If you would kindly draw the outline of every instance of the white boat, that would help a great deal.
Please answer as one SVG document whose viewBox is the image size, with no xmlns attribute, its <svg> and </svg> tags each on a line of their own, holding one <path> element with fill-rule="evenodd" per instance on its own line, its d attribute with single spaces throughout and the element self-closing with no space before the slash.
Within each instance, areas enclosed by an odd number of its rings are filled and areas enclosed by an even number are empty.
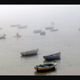
<svg viewBox="0 0 80 80">
<path fill-rule="evenodd" d="M 37 55 L 39 49 L 34 49 L 32 50 L 21 52 L 21 56 L 32 56 Z"/>
</svg>

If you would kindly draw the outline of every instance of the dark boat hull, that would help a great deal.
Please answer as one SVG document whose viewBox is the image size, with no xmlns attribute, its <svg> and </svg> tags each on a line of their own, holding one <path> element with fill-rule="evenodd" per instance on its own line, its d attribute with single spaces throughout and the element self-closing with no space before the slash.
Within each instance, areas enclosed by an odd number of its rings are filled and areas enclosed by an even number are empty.
<svg viewBox="0 0 80 80">
<path fill-rule="evenodd" d="M 57 65 L 51 64 L 46 64 L 48 65 L 44 64 L 43 65 L 39 65 L 35 67 L 36 71 L 39 72 L 44 72 L 53 70 L 57 69 L 54 67 Z"/>
<path fill-rule="evenodd" d="M 56 53 L 56 54 L 45 56 L 42 57 L 47 61 L 58 60 L 60 60 L 60 53 Z"/>
<path fill-rule="evenodd" d="M 37 69 L 37 72 L 46 72 L 51 71 L 55 71 L 57 69 L 54 67 L 46 70 L 41 70 Z"/>
<path fill-rule="evenodd" d="M 34 56 L 38 54 L 36 53 L 32 53 L 34 54 L 22 54 L 21 56 L 25 57 L 28 56 Z"/>
</svg>

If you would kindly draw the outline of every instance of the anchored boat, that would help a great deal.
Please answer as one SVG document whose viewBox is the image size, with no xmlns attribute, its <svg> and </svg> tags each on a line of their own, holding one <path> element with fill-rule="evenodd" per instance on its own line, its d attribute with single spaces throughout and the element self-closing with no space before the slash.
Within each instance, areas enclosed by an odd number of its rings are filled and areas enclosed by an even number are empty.
<svg viewBox="0 0 80 80">
<path fill-rule="evenodd" d="M 55 27 L 47 27 L 44 29 L 49 30 L 50 30 L 54 28 Z"/>
<path fill-rule="evenodd" d="M 39 35 L 43 35 L 47 34 L 43 31 L 39 33 L 41 34 Z"/>
<path fill-rule="evenodd" d="M 0 36 L 0 39 L 6 39 L 6 34 L 2 35 L 4 36 Z"/>
<path fill-rule="evenodd" d="M 33 68 L 38 72 L 45 71 L 55 70 L 56 68 L 55 69 L 56 64 L 46 63 L 48 64 L 43 64 L 37 65 Z"/>
<path fill-rule="evenodd" d="M 40 33 L 42 31 L 40 30 L 34 30 L 34 33 Z"/>
<path fill-rule="evenodd" d="M 33 49 L 35 50 L 24 51 L 26 52 L 21 52 L 21 56 L 25 56 L 23 57 L 28 56 L 33 56 L 38 54 L 38 50 L 40 49 Z"/>
<path fill-rule="evenodd" d="M 57 53 L 45 56 L 42 57 L 47 61 L 58 60 L 60 59 L 60 54 L 62 53 L 58 52 Z"/>
<path fill-rule="evenodd" d="M 58 29 L 51 29 L 50 31 L 55 32 L 53 31 L 58 31 Z"/>
</svg>

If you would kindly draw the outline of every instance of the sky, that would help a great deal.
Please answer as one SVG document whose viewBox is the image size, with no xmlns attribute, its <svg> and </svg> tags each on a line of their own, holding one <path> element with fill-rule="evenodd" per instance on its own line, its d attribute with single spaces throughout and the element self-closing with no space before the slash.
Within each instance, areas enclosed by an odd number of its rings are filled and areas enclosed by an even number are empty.
<svg viewBox="0 0 80 80">
<path fill-rule="evenodd" d="M 80 24 L 79 20 L 80 22 L 80 5 L 0 5 L 0 26 L 4 28 L 5 29 L 7 29 L 7 31 L 10 31 L 10 25 L 14 25 L 12 24 L 16 25 L 14 24 L 27 25 L 30 29 L 30 27 L 36 29 L 36 28 L 40 28 L 43 29 L 44 27 L 51 26 L 51 22 L 54 22 L 56 27 L 66 30 L 66 29 L 70 30 L 71 28 L 75 28 L 75 30 L 77 26 L 78 28 Z"/>
</svg>

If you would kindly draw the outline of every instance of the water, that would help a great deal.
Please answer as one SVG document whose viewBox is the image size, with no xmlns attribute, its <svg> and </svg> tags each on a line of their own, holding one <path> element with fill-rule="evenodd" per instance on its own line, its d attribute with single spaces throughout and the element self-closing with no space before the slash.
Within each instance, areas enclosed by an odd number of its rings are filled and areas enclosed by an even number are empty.
<svg viewBox="0 0 80 80">
<path fill-rule="evenodd" d="M 78 31 L 80 18 L 80 10 L 79 12 L 80 6 L 78 5 L 44 5 L 28 5 L 20 6 L 13 5 L 9 7 L 9 5 L 2 5 L 1 7 L 4 9 L 0 9 L 1 13 L 0 12 L 1 19 L 0 17 L 1 24 L 0 24 L 3 28 L 3 30 L 1 30 L 0 34 L 4 33 L 7 35 L 6 38 L 7 39 L 0 40 L 0 75 L 80 75 L 80 31 Z M 61 52 L 61 59 L 58 63 L 56 67 L 58 69 L 54 72 L 44 73 L 36 73 L 34 69 L 34 66 L 38 64 L 44 63 L 44 61 L 43 56 L 45 55 L 52 54 L 59 51 Z M 37 56 L 24 58 L 21 57 L 20 52 L 26 51 L 29 50 L 34 49 L 38 48 L 39 48 L 39 52 Z M 54 27 L 60 30 L 53 32 L 46 30 L 45 29 L 45 27 L 50 26 L 52 21 L 56 23 L 55 24 Z M 15 27 L 11 27 L 9 26 L 15 24 L 19 24 L 19 23 L 22 25 L 24 24 L 28 24 L 28 27 L 25 29 L 18 29 Z M 46 35 L 42 36 L 39 34 L 35 34 L 32 32 L 36 29 L 40 29 L 46 31 Z M 22 37 L 17 39 L 15 36 L 17 32 L 21 35 L 22 35 Z M 8 10 L 7 12 L 5 11 Z"/>
<path fill-rule="evenodd" d="M 34 34 L 30 36 L 26 36 L 25 34 L 25 38 L 23 35 L 21 38 L 17 39 L 13 37 L 8 37 L 8 38 L 4 40 L 0 40 L 0 72 L 1 76 L 3 74 L 7 74 L 12 75 L 10 74 L 27 75 L 39 75 L 39 74 L 41 75 L 57 75 L 74 74 L 80 74 L 79 68 L 80 66 L 79 59 L 80 59 L 79 55 L 80 57 L 80 49 L 79 51 L 80 44 L 79 46 L 80 42 L 79 33 L 78 31 L 75 31 L 75 35 L 74 36 L 71 34 L 67 34 L 63 35 L 62 36 L 61 31 L 56 31 L 58 32 L 46 32 L 48 33 L 44 36 L 36 35 Z M 35 65 L 43 63 L 44 59 L 43 60 L 43 55 L 52 54 L 58 51 L 61 51 L 61 59 L 58 63 L 57 67 L 57 71 L 53 72 L 45 73 L 40 74 L 41 73 L 37 74 L 39 73 L 36 74 L 34 68 Z M 37 49 L 35 48 L 39 48 L 39 53 L 38 53 L 39 55 L 32 57 L 26 58 L 22 58 L 20 54 L 21 51 L 26 51 L 32 49 Z"/>
</svg>

